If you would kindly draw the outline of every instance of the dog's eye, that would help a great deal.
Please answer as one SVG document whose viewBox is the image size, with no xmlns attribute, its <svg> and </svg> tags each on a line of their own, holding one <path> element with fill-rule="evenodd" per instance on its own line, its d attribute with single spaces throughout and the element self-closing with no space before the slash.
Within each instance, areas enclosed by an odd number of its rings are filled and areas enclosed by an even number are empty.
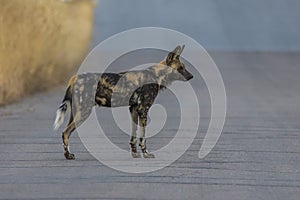
<svg viewBox="0 0 300 200">
<path fill-rule="evenodd" d="M 180 66 L 178 69 L 178 71 L 182 71 L 183 70 L 183 66 Z"/>
</svg>

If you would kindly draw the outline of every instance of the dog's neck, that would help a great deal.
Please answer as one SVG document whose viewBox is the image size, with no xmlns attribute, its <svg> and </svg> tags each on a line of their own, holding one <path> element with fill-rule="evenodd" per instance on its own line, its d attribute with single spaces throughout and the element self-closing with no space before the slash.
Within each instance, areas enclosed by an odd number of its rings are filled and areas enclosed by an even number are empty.
<svg viewBox="0 0 300 200">
<path fill-rule="evenodd" d="M 150 71 L 151 71 L 154 76 L 156 81 L 159 86 L 159 90 L 163 90 L 164 89 L 168 86 L 173 82 L 170 78 L 170 74 L 172 71 L 172 69 L 168 66 L 167 66 L 165 61 L 163 61 L 147 69 Z"/>
</svg>

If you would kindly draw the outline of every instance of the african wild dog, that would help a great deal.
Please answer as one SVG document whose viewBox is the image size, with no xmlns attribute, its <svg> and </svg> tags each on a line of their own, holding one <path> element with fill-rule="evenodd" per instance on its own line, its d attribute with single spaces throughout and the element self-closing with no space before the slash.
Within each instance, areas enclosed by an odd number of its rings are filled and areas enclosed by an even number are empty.
<svg viewBox="0 0 300 200">
<path fill-rule="evenodd" d="M 70 135 L 75 129 L 89 117 L 89 116 L 94 105 L 109 107 L 129 106 L 132 122 L 132 127 L 130 143 L 132 157 L 137 158 L 142 157 L 137 151 L 137 139 L 136 132 L 138 122 L 140 127 L 140 139 L 139 144 L 144 158 L 154 158 L 154 155 L 148 152 L 146 148 L 145 129 L 147 122 L 147 114 L 159 91 L 163 89 L 174 81 L 178 80 L 183 81 L 187 81 L 193 78 L 192 74 L 186 70 L 185 66 L 179 59 L 184 48 L 184 44 L 182 47 L 178 46 L 168 54 L 167 58 L 161 62 L 144 70 L 123 72 L 119 73 L 90 73 L 75 75 L 70 80 L 62 103 L 57 111 L 56 119 L 54 123 L 54 129 L 58 129 L 63 122 L 65 114 L 68 108 L 71 108 L 70 120 L 62 135 L 65 159 L 75 159 L 74 154 L 69 153 L 68 144 Z"/>
</svg>

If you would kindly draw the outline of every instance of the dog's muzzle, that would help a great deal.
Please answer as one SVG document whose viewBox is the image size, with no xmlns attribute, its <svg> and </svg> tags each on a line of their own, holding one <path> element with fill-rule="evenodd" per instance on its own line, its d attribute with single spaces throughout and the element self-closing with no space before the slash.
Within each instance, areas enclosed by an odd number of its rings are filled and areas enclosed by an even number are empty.
<svg viewBox="0 0 300 200">
<path fill-rule="evenodd" d="M 186 81 L 188 81 L 192 79 L 193 77 L 193 75 L 189 74 L 191 75 L 189 75 L 185 77 Z"/>
<path fill-rule="evenodd" d="M 187 80 L 187 81 L 193 78 L 193 75 L 192 75 L 188 77 Z"/>
</svg>

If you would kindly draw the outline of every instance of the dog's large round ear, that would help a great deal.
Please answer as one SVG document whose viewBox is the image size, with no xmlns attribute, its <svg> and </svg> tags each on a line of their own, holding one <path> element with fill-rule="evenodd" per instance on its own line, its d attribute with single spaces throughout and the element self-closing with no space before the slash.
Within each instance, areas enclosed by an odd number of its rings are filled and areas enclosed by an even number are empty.
<svg viewBox="0 0 300 200">
<path fill-rule="evenodd" d="M 182 51 L 182 49 L 180 45 L 178 45 L 172 52 L 177 55 L 180 55 Z"/>
<path fill-rule="evenodd" d="M 178 45 L 171 53 L 170 51 L 166 59 L 166 64 L 169 65 L 170 65 L 171 62 L 175 59 L 179 57 L 182 51 L 182 50 L 181 46 Z"/>
<path fill-rule="evenodd" d="M 183 51 L 185 47 L 185 45 L 182 45 L 182 47 L 178 45 L 172 52 L 178 56 L 176 57 L 179 57 Z"/>
<path fill-rule="evenodd" d="M 170 52 L 167 57 L 166 60 L 166 65 L 169 66 L 170 66 L 171 62 L 173 61 L 175 56 L 177 55 L 172 52 Z"/>
</svg>

